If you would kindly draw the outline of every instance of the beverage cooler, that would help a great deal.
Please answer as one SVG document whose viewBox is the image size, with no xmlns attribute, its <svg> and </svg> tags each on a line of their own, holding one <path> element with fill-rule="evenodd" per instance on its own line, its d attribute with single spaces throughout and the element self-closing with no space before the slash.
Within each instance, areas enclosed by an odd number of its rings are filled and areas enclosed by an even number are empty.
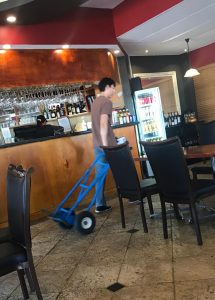
<svg viewBox="0 0 215 300">
<path fill-rule="evenodd" d="M 162 140 L 166 139 L 165 122 L 164 124 L 163 111 L 161 101 L 159 87 L 155 87 L 153 88 L 146 89 L 135 91 L 134 100 L 135 109 L 137 117 L 137 121 L 139 122 L 138 127 L 138 134 L 139 140 L 144 141 L 149 141 L 153 142 Z M 151 168 L 148 162 L 146 164 L 148 176 L 152 176 L 153 174 Z M 143 150 L 140 146 L 138 141 L 139 150 L 140 154 L 143 154 Z"/>
</svg>

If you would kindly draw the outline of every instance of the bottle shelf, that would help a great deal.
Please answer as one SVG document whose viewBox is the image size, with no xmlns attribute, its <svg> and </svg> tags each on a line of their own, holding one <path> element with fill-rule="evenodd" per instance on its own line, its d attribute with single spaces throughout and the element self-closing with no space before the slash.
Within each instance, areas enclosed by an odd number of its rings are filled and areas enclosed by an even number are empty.
<svg viewBox="0 0 215 300">
<path fill-rule="evenodd" d="M 90 112 L 85 112 L 81 113 L 70 115 L 67 117 L 71 118 L 78 117 L 90 114 Z"/>
<path fill-rule="evenodd" d="M 141 121 L 144 123 L 150 121 L 154 121 L 156 119 L 153 117 L 149 117 L 151 118 L 143 118 L 145 119 Z"/>
<path fill-rule="evenodd" d="M 70 118 L 79 117 L 90 114 L 90 112 L 85 112 L 77 114 L 76 114 L 65 116 L 61 116 L 60 118 L 54 117 L 56 118 L 50 118 L 46 120 L 48 121 L 52 121 L 57 120 L 61 118 L 66 117 Z"/>
<path fill-rule="evenodd" d="M 144 139 L 149 140 L 147 139 L 158 138 L 160 137 L 159 134 L 153 134 L 156 132 L 150 132 L 146 134 L 144 134 Z"/>
<path fill-rule="evenodd" d="M 141 104 L 137 105 L 141 108 L 146 107 L 150 107 L 154 104 L 152 103 L 148 104 Z"/>
</svg>

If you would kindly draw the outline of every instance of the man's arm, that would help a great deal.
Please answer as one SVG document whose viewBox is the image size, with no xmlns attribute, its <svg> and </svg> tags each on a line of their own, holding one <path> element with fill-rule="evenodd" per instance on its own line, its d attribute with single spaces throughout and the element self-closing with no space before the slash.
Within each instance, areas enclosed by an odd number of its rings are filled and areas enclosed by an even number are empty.
<svg viewBox="0 0 215 300">
<path fill-rule="evenodd" d="M 108 146 L 107 136 L 108 134 L 108 115 L 106 114 L 101 114 L 100 121 L 100 134 L 102 142 L 102 146 Z"/>
</svg>

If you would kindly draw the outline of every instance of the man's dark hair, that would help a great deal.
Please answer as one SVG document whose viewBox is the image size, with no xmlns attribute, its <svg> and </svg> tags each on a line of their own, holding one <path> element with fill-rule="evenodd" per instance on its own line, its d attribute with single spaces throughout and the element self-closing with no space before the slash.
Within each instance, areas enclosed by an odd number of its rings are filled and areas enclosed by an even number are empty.
<svg viewBox="0 0 215 300">
<path fill-rule="evenodd" d="M 37 126 L 42 126 L 43 123 L 47 121 L 45 117 L 43 116 L 45 115 L 38 115 L 37 118 Z"/>
<path fill-rule="evenodd" d="M 114 85 L 114 87 L 116 86 L 115 81 L 113 79 L 105 77 L 106 78 L 101 79 L 98 85 L 98 87 L 100 91 L 101 92 L 105 91 L 106 86 L 109 86 Z"/>
</svg>

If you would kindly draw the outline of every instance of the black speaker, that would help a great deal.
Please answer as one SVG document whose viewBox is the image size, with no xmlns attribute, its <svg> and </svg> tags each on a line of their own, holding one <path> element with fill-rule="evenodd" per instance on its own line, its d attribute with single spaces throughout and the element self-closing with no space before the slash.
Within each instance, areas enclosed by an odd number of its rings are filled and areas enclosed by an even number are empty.
<svg viewBox="0 0 215 300">
<path fill-rule="evenodd" d="M 141 78 L 139 77 L 134 77 L 136 78 L 131 78 L 130 81 L 130 86 L 132 94 L 134 94 L 135 91 L 142 90 Z"/>
</svg>

